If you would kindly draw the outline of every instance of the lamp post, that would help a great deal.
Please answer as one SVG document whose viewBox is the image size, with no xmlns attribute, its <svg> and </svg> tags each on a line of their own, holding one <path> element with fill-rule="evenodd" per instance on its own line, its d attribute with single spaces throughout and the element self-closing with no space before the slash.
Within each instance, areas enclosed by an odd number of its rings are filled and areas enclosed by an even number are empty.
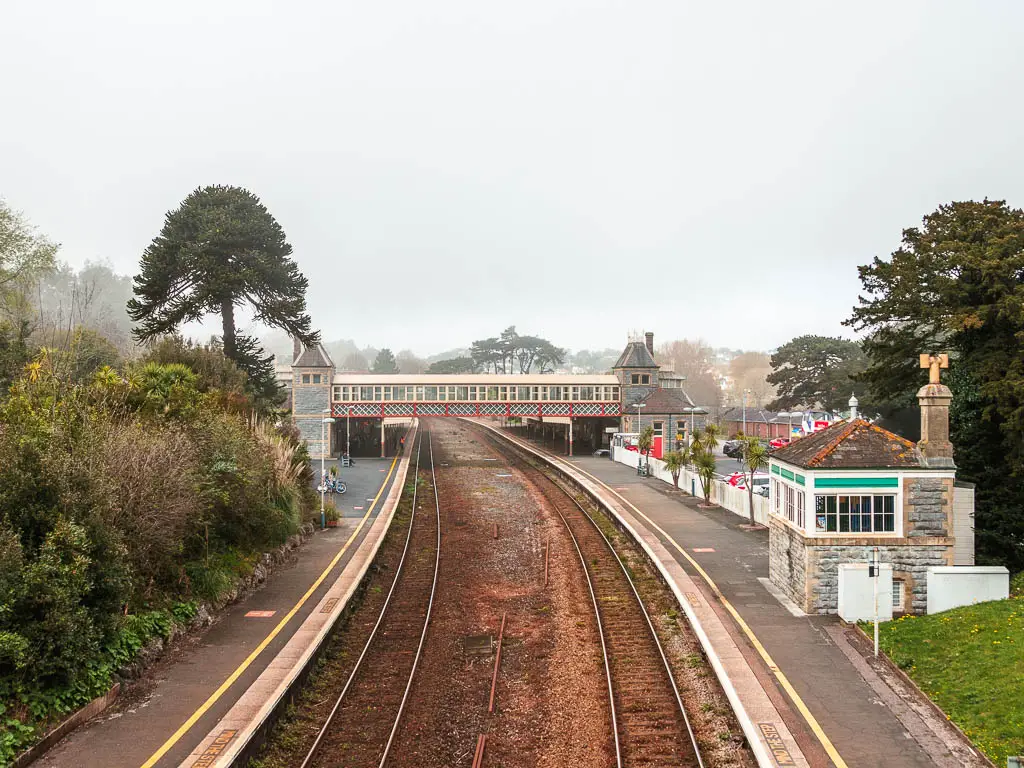
<svg viewBox="0 0 1024 768">
<path fill-rule="evenodd" d="M 636 430 L 637 434 L 638 462 L 638 475 L 640 472 L 640 459 L 643 457 L 640 453 L 640 436 L 641 434 L 640 417 L 641 408 L 645 407 L 646 403 L 638 403 L 634 404 L 637 409 L 637 421 Z"/>
<path fill-rule="evenodd" d="M 346 423 L 346 456 L 351 463 L 350 446 L 350 421 L 353 409 L 352 405 L 347 406 Z"/>
<path fill-rule="evenodd" d="M 746 411 L 746 407 L 747 395 L 748 390 L 743 390 L 742 395 L 742 418 L 743 428 L 742 430 L 745 437 L 747 436 Z"/>
<path fill-rule="evenodd" d="M 321 530 L 325 529 L 326 525 L 325 511 L 326 476 L 325 473 L 325 459 L 327 450 L 325 433 L 326 425 L 334 423 L 335 419 L 331 417 L 322 418 L 321 457 L 321 484 L 320 488 L 321 494 Z"/>
</svg>

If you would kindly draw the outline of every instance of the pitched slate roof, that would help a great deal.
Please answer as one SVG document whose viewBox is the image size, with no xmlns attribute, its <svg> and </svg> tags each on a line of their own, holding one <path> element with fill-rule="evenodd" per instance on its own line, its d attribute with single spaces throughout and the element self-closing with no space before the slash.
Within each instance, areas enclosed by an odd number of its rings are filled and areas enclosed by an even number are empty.
<svg viewBox="0 0 1024 768">
<path fill-rule="evenodd" d="M 762 423 L 766 423 L 777 421 L 780 423 L 787 423 L 788 419 L 780 416 L 778 413 L 751 407 L 748 406 L 745 411 L 747 422 Z M 743 420 L 743 409 L 740 407 L 731 407 L 721 412 L 720 420 L 740 422 Z M 799 424 L 799 418 L 792 423 Z"/>
<path fill-rule="evenodd" d="M 701 414 L 707 414 L 706 410 L 697 406 L 682 389 L 674 388 L 662 388 L 654 390 L 645 397 L 637 401 L 644 404 L 642 411 L 644 416 L 674 414 L 672 415 L 689 414 L 691 408 L 695 409 L 692 413 Z M 636 403 L 630 406 L 635 409 Z"/>
<path fill-rule="evenodd" d="M 902 437 L 861 419 L 839 422 L 825 429 L 794 441 L 788 445 L 771 452 L 771 458 L 808 469 L 842 469 L 927 468 L 927 464 L 914 443 Z"/>
<path fill-rule="evenodd" d="M 651 368 L 656 369 L 659 367 L 648 350 L 644 341 L 633 341 L 628 343 L 624 350 L 613 367 L 613 369 L 626 368 Z"/>
<path fill-rule="evenodd" d="M 316 367 L 331 368 L 335 367 L 333 362 L 322 345 L 319 344 L 312 348 L 304 347 L 303 350 L 293 363 L 293 367 Z"/>
</svg>

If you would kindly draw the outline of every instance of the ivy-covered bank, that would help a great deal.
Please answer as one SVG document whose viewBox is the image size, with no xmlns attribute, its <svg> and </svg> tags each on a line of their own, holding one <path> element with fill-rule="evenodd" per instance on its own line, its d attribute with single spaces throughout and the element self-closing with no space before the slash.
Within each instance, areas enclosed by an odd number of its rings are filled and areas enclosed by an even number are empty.
<svg viewBox="0 0 1024 768">
<path fill-rule="evenodd" d="M 264 566 L 261 556 L 292 538 L 316 505 L 307 457 L 288 424 L 274 424 L 270 415 L 257 416 L 244 376 L 216 347 L 195 347 L 170 338 L 148 353 L 148 358 L 125 365 L 82 366 L 74 345 L 62 353 L 42 349 L 0 399 L 0 765 L 6 765 L 65 715 L 104 692 L 154 639 L 165 640 L 193 623 L 202 603 L 221 603 Z"/>
</svg>

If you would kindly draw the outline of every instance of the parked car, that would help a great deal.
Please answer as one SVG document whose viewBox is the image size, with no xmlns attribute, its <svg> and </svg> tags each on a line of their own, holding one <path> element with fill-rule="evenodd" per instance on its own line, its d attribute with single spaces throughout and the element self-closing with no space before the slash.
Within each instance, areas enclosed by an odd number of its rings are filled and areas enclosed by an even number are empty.
<svg viewBox="0 0 1024 768">
<path fill-rule="evenodd" d="M 775 449 L 783 447 L 791 443 L 791 438 L 785 437 L 778 437 L 772 440 L 771 440 L 769 444 L 770 448 Z"/>
<path fill-rule="evenodd" d="M 745 473 L 737 471 L 730 474 L 724 477 L 724 482 L 735 487 L 739 483 L 742 481 L 744 474 Z"/>
<path fill-rule="evenodd" d="M 753 491 L 761 495 L 767 495 L 770 479 L 768 473 L 756 473 L 753 477 Z M 739 489 L 746 490 L 746 477 L 742 474 L 738 481 L 734 486 Z M 759 489 L 763 487 L 765 489 L 763 494 Z"/>
<path fill-rule="evenodd" d="M 723 451 L 725 455 L 731 458 L 739 458 L 742 453 L 743 440 L 728 440 L 723 443 Z"/>
<path fill-rule="evenodd" d="M 610 453 L 609 449 L 605 448 L 601 448 L 593 451 L 593 456 L 598 457 L 609 457 Z"/>
</svg>

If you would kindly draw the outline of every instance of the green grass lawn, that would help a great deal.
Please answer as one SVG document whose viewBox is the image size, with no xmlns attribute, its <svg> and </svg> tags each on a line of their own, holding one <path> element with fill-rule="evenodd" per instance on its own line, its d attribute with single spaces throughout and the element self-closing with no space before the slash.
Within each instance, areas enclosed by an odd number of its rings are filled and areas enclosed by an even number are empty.
<svg viewBox="0 0 1024 768">
<path fill-rule="evenodd" d="M 1006 600 L 983 603 L 927 616 L 908 616 L 880 625 L 880 646 L 972 740 L 998 766 L 1005 766 L 1007 755 L 1024 755 L 1024 594 Z"/>
</svg>

